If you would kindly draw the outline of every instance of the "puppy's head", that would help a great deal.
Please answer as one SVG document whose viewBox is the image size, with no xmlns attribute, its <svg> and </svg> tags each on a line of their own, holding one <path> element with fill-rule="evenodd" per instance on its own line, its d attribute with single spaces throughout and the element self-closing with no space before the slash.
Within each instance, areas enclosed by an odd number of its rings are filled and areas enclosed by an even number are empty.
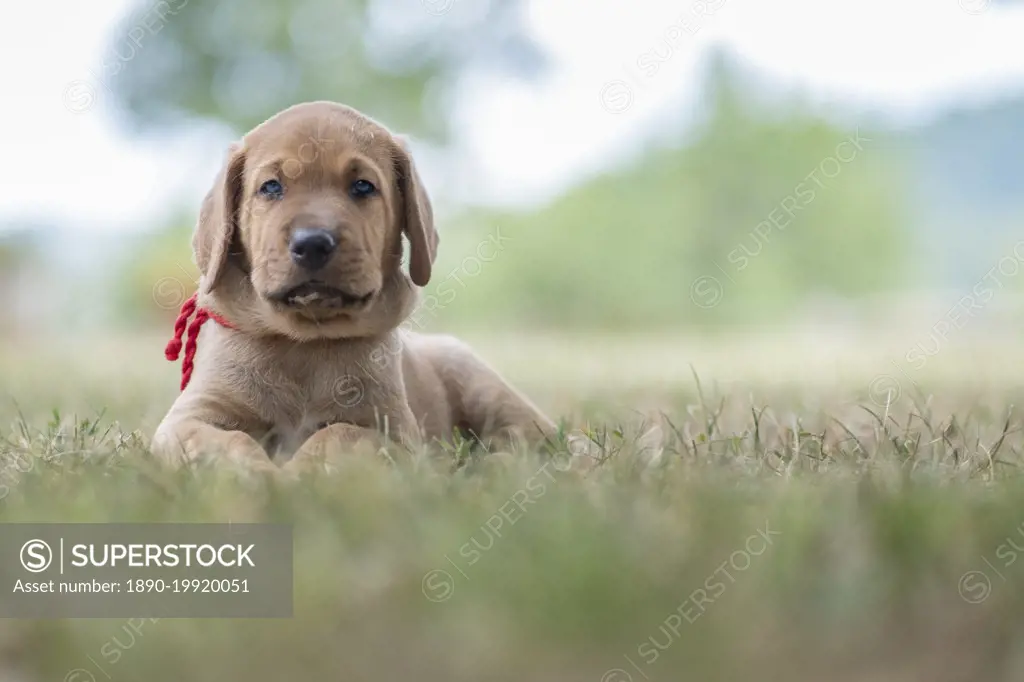
<svg viewBox="0 0 1024 682">
<path fill-rule="evenodd" d="M 302 339 L 365 336 L 396 326 L 414 305 L 413 284 L 424 287 L 429 281 L 438 241 L 430 203 L 406 146 L 380 125 L 343 104 L 319 102 L 292 106 L 256 128 L 233 147 L 202 208 L 193 243 L 202 278 L 201 291 L 223 313 L 237 323 Z M 410 244 L 408 276 L 401 269 L 402 234 Z"/>
</svg>

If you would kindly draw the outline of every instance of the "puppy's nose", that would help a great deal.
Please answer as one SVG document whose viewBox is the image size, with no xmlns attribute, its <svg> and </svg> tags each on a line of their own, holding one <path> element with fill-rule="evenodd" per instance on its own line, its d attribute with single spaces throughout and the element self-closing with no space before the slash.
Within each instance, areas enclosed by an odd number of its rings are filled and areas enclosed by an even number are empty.
<svg viewBox="0 0 1024 682">
<path fill-rule="evenodd" d="M 293 231 L 289 244 L 289 248 L 292 259 L 299 266 L 307 270 L 314 271 L 320 269 L 327 263 L 337 246 L 337 241 L 329 231 L 318 228 L 299 228 Z"/>
</svg>

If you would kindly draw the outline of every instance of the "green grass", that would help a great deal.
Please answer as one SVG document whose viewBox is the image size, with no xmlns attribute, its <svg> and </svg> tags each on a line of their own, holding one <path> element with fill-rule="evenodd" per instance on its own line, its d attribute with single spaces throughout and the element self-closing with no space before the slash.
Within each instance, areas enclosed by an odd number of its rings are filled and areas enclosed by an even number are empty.
<svg viewBox="0 0 1024 682">
<path fill-rule="evenodd" d="M 88 365 L 59 347 L 0 351 L 5 405 L 0 406 L 0 522 L 278 521 L 295 524 L 294 618 L 285 620 L 159 620 L 132 631 L 127 620 L 0 621 L 0 679 L 90 681 L 81 668 L 98 680 L 123 680 L 515 680 L 616 682 L 649 680 L 1020 680 L 1023 676 L 1024 561 L 1015 561 L 1024 542 L 1023 421 L 1012 406 L 1023 396 L 1009 381 L 978 383 L 980 370 L 932 373 L 891 405 L 875 404 L 869 391 L 871 373 L 837 383 L 796 381 L 787 373 L 741 386 L 707 375 L 711 355 L 694 349 L 700 384 L 684 362 L 648 385 L 580 385 L 588 360 L 565 354 L 561 375 L 532 376 L 497 345 L 482 349 L 548 409 L 595 436 L 603 461 L 589 472 L 566 471 L 540 456 L 354 458 L 343 470 L 295 482 L 234 480 L 211 470 L 171 474 L 154 468 L 144 457 L 148 432 L 174 395 L 174 367 L 162 364 L 158 341 L 94 344 Z M 486 524 L 526 489 L 532 503 L 496 532 Z M 1013 366 L 1006 356 L 988 361 Z"/>
</svg>

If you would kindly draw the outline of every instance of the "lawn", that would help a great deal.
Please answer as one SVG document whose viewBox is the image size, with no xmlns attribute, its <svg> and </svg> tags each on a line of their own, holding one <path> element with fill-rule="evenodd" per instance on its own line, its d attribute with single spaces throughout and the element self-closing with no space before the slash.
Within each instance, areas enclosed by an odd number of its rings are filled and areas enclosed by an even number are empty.
<svg viewBox="0 0 1024 682">
<path fill-rule="evenodd" d="M 145 458 L 145 440 L 176 393 L 175 367 L 162 360 L 162 337 L 72 338 L 44 343 L 12 340 L 0 346 L 0 522 L 281 522 L 294 524 L 294 618 L 273 620 L 129 619 L 42 621 L 0 620 L 0 681 L 187 680 L 503 680 L 637 682 L 644 680 L 951 681 L 1024 680 L 1024 563 L 1015 564 L 1024 547 L 1024 437 L 1018 412 L 1024 368 L 1011 343 L 974 338 L 947 345 L 921 368 L 906 366 L 907 339 L 799 333 L 725 338 L 469 337 L 481 352 L 569 429 L 590 432 L 600 461 L 590 468 L 567 468 L 565 457 L 441 454 L 410 459 L 355 455 L 341 470 L 296 482 L 234 479 L 210 470 L 172 474 L 155 469 Z"/>
</svg>

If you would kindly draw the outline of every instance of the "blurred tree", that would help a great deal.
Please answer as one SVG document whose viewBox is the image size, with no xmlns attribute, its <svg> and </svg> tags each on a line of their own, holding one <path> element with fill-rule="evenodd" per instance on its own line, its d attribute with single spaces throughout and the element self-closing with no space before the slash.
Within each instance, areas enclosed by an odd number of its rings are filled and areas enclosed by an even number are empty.
<svg viewBox="0 0 1024 682">
<path fill-rule="evenodd" d="M 117 304 L 116 309 L 119 320 L 126 323 L 140 325 L 168 325 L 175 319 L 182 304 L 196 290 L 199 274 L 193 260 L 190 245 L 194 219 L 182 218 L 169 220 L 157 231 L 138 237 L 138 247 L 127 248 L 113 283 Z"/>
<path fill-rule="evenodd" d="M 480 69 L 505 68 L 519 74 L 533 73 L 543 64 L 539 53 L 518 27 L 521 0 L 183 0 L 141 0 L 124 21 L 103 64 L 103 76 L 127 111 L 129 120 L 140 127 L 186 125 L 193 116 L 225 122 L 239 132 L 251 128 L 279 110 L 302 101 L 328 99 L 350 104 L 402 131 L 444 141 L 451 97 L 460 78 Z"/>
<path fill-rule="evenodd" d="M 507 326 L 635 328 L 774 318 L 816 295 L 840 298 L 890 290 L 905 282 L 910 239 L 901 159 L 888 154 L 882 140 L 870 131 L 846 131 L 793 107 L 767 109 L 742 96 L 747 89 L 733 68 L 719 59 L 710 70 L 706 95 L 708 115 L 687 147 L 647 151 L 633 167 L 592 180 L 532 214 L 475 213 L 447 233 L 435 289 L 437 316 Z M 475 263 L 478 246 L 491 237 L 500 233 L 503 247 L 489 262 Z"/>
</svg>

